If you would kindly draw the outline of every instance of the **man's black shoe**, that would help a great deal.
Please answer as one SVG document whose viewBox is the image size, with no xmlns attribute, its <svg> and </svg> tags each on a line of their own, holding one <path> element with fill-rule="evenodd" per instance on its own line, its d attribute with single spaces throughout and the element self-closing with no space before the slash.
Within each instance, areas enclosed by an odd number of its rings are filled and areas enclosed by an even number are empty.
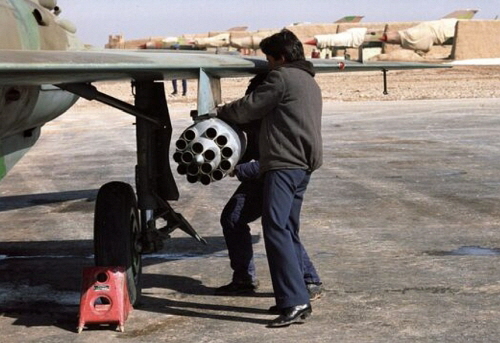
<svg viewBox="0 0 500 343">
<path fill-rule="evenodd" d="M 271 306 L 268 310 L 268 313 L 272 314 L 276 314 L 278 315 L 282 312 L 278 309 L 277 305 L 275 305 Z"/>
<path fill-rule="evenodd" d="M 253 282 L 236 282 L 234 281 L 226 285 L 220 287 L 215 290 L 215 295 L 226 295 L 230 296 L 233 295 L 243 295 L 254 294 L 256 289 L 258 288 L 259 283 L 257 280 Z"/>
<path fill-rule="evenodd" d="M 268 323 L 268 327 L 282 327 L 287 326 L 293 323 L 301 323 L 312 314 L 312 308 L 310 304 L 297 305 L 290 307 L 284 308 L 281 313 L 280 316 L 273 320 Z"/>
<path fill-rule="evenodd" d="M 323 290 L 322 283 L 307 283 L 306 285 L 309 296 L 310 301 L 313 301 L 319 299 L 323 294 Z M 267 311 L 271 314 L 280 314 L 280 311 L 276 305 L 272 305 Z"/>
<path fill-rule="evenodd" d="M 307 283 L 306 285 L 309 296 L 310 301 L 313 301 L 319 299 L 323 294 L 323 289 L 321 281 L 320 283 Z M 277 306 L 278 305 L 273 305 L 268 309 L 268 313 L 273 314 L 279 314 L 281 313 Z"/>
</svg>

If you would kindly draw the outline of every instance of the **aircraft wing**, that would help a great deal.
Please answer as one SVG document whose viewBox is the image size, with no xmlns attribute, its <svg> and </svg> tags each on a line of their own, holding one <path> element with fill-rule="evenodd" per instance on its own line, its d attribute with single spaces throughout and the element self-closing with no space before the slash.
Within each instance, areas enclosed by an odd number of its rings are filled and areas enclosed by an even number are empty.
<svg viewBox="0 0 500 343">
<path fill-rule="evenodd" d="M 49 84 L 82 83 L 111 80 L 130 79 L 140 80 L 185 79 L 199 79 L 200 70 L 215 78 L 250 76 L 267 69 L 267 62 L 262 58 L 217 54 L 152 51 L 117 51 L 113 50 L 93 51 L 39 51 L 17 50 L 0 50 L 0 85 L 34 85 Z M 317 72 L 359 71 L 401 69 L 413 69 L 443 67 L 443 65 L 435 64 L 394 62 L 361 63 L 353 61 L 311 59 Z"/>
<path fill-rule="evenodd" d="M 31 85 L 47 84 L 76 83 L 121 79 L 152 80 L 183 78 L 198 78 L 200 68 L 216 77 L 227 77 L 241 75 L 257 68 L 255 63 L 230 55 L 203 54 L 147 51 L 90 51 L 54 51 L 0 50 L 0 84 Z M 261 68 L 265 68 L 264 61 Z"/>
</svg>

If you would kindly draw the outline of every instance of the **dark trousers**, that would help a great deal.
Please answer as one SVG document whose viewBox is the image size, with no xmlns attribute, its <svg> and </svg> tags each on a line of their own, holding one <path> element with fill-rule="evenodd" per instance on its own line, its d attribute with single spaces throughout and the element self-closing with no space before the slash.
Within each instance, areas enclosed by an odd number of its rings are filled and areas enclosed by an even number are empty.
<svg viewBox="0 0 500 343">
<path fill-rule="evenodd" d="M 182 89 L 183 95 L 186 95 L 187 91 L 187 80 L 185 79 L 183 79 L 181 80 L 182 84 Z M 175 79 L 173 79 L 172 82 L 173 89 L 173 93 L 176 94 L 178 93 L 177 80 Z"/>
<path fill-rule="evenodd" d="M 304 250 L 299 237 L 300 215 L 304 194 L 310 179 L 310 173 L 304 170 L 296 169 L 280 169 L 266 172 L 264 179 L 263 208 L 262 223 L 266 249 L 275 297 L 278 308 L 283 308 L 309 303 L 309 296 L 304 281 L 304 267 L 303 258 Z"/>
<path fill-rule="evenodd" d="M 256 271 L 253 256 L 252 240 L 251 235 L 250 228 L 248 224 L 258 219 L 262 215 L 263 197 L 263 181 L 257 180 L 243 181 L 236 190 L 225 206 L 222 212 L 220 221 L 222 226 L 230 261 L 230 265 L 233 271 L 232 281 L 241 282 L 255 281 L 256 277 Z M 302 260 L 304 267 L 303 281 L 306 283 L 319 283 L 320 279 L 315 268 L 308 255 L 305 249 L 302 246 Z"/>
<path fill-rule="evenodd" d="M 262 184 L 258 181 L 244 181 L 238 187 L 223 209 L 220 220 L 227 248 L 230 261 L 230 265 L 233 271 L 233 276 L 232 280 L 235 282 L 242 282 L 255 281 L 256 277 L 255 266 L 253 256 L 252 239 L 249 224 L 257 219 L 261 216 L 262 208 Z"/>
</svg>

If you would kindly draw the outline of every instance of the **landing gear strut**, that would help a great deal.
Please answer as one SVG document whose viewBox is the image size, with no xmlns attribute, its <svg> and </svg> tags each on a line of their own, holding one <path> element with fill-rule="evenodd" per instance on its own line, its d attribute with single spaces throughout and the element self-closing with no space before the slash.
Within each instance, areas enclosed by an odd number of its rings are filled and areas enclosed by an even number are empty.
<svg viewBox="0 0 500 343">
<path fill-rule="evenodd" d="M 137 154 L 136 179 L 136 187 L 137 199 L 132 186 L 121 182 L 111 182 L 103 186 L 99 191 L 96 203 L 94 224 L 95 260 L 97 266 L 122 266 L 126 268 L 129 297 L 132 305 L 138 304 L 141 292 L 141 279 L 142 269 L 141 254 L 155 252 L 162 248 L 163 240 L 169 238 L 172 231 L 178 228 L 186 232 L 201 242 L 205 242 L 194 230 L 181 214 L 174 211 L 167 202 L 171 200 L 178 200 L 179 192 L 169 164 L 169 151 L 172 129 L 163 83 L 150 81 L 134 81 L 132 84 L 135 90 L 135 105 L 129 104 L 100 92 L 91 84 L 65 84 L 58 87 L 90 100 L 96 100 L 133 115 L 137 118 L 136 123 Z M 161 217 L 167 221 L 167 227 L 160 229 L 156 229 L 156 220 Z"/>
</svg>

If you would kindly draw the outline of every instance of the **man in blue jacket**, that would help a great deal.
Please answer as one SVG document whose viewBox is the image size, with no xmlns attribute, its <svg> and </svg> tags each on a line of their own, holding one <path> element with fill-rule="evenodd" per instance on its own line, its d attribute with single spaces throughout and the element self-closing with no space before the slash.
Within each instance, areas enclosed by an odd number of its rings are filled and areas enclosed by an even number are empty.
<svg viewBox="0 0 500 343">
<path fill-rule="evenodd" d="M 260 119 L 259 152 L 260 172 L 263 177 L 263 204 L 262 223 L 266 250 L 277 308 L 281 314 L 269 323 L 269 327 L 280 327 L 304 320 L 312 313 L 309 297 L 303 278 L 303 249 L 299 235 L 300 212 L 304 195 L 312 172 L 322 165 L 322 145 L 321 130 L 322 100 L 321 91 L 314 78 L 314 70 L 312 64 L 306 61 L 302 44 L 291 31 L 285 29 L 265 39 L 259 44 L 269 63 L 270 71 L 264 82 L 251 93 L 218 109 L 218 116 L 222 119 L 239 124 L 247 123 Z"/>
</svg>

